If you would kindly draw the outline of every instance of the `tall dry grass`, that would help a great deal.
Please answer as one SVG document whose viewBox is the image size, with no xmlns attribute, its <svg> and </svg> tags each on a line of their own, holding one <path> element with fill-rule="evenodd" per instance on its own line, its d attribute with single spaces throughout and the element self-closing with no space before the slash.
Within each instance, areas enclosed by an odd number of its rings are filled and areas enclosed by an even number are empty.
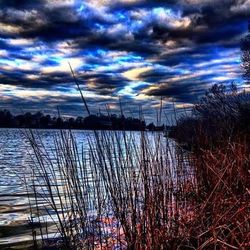
<svg viewBox="0 0 250 250">
<path fill-rule="evenodd" d="M 177 122 L 176 128 L 173 132 L 173 136 L 179 141 L 183 143 L 191 149 L 195 160 L 194 165 L 198 191 L 196 195 L 198 199 L 196 214 L 191 226 L 191 233 L 198 241 L 197 247 L 204 249 L 247 249 L 250 245 L 250 227 L 249 220 L 250 204 L 249 200 L 250 160 L 250 147 L 249 140 L 250 136 L 249 123 L 250 94 L 245 91 L 238 91 L 234 84 L 228 91 L 224 85 L 214 85 L 194 108 L 192 116 L 184 117 Z"/>
<path fill-rule="evenodd" d="M 203 150 L 200 155 L 196 155 L 196 164 L 195 162 L 197 180 L 199 189 L 198 196 L 201 200 L 199 203 L 195 218 L 192 227 L 192 232 L 200 232 L 196 235 L 200 249 L 247 249 L 250 245 L 250 218 L 249 213 L 250 209 L 249 194 L 249 174 L 250 158 L 248 144 L 233 143 L 229 142 L 226 146 L 212 150 Z"/>
<path fill-rule="evenodd" d="M 194 205 L 192 196 L 196 191 L 196 185 L 192 170 L 190 166 L 191 158 L 183 152 L 182 148 L 175 148 L 172 142 L 162 137 L 159 133 L 151 134 L 143 132 L 139 133 L 125 132 L 109 132 L 105 131 L 95 132 L 93 137 L 89 139 L 89 151 L 79 149 L 72 132 L 61 131 L 61 135 L 54 140 L 54 154 L 49 153 L 39 138 L 33 132 L 28 136 L 35 155 L 31 170 L 32 185 L 28 186 L 29 192 L 34 194 L 34 198 L 31 202 L 31 218 L 39 223 L 38 229 L 34 229 L 36 237 L 33 242 L 38 246 L 39 239 L 42 247 L 54 244 L 66 249 L 108 249 L 115 246 L 126 249 L 170 249 L 179 245 L 186 244 L 188 240 L 181 241 L 186 238 L 186 227 L 183 221 L 187 218 L 192 219 L 191 209 Z M 46 221 L 49 216 L 51 222 Z M 51 235 L 51 230 L 56 234 Z"/>
<path fill-rule="evenodd" d="M 233 120 L 230 115 L 230 126 L 225 126 L 225 119 L 220 120 L 222 125 L 217 129 L 214 123 L 191 121 L 196 130 L 189 126 L 182 126 L 181 137 L 189 139 L 190 132 L 195 131 L 195 140 L 188 141 L 196 145 L 194 152 L 187 153 L 177 144 L 157 133 L 152 134 L 142 131 L 138 134 L 124 131 L 93 131 L 93 137 L 88 138 L 88 148 L 79 148 L 73 133 L 69 131 L 60 131 L 60 135 L 54 138 L 52 154 L 44 144 L 39 136 L 32 131 L 26 134 L 33 151 L 33 159 L 29 179 L 25 181 L 30 194 L 31 223 L 33 227 L 34 248 L 83 249 L 239 249 L 247 249 L 249 245 L 249 159 L 249 143 L 240 137 L 238 141 L 231 139 L 236 137 Z M 215 88 L 211 95 L 204 102 L 199 107 L 202 112 L 216 114 L 224 110 L 230 114 L 234 109 L 221 88 Z M 236 106 L 239 99 L 235 92 L 233 99 Z M 218 132 L 212 141 L 210 135 L 212 131 Z M 88 113 L 90 114 L 86 101 L 80 93 Z M 222 107 L 217 103 L 223 103 L 223 107 L 218 111 L 216 107 Z M 72 70 L 73 76 L 80 91 L 79 85 Z M 212 121 L 210 115 L 205 121 Z M 177 132 L 181 130 L 179 125 Z"/>
<path fill-rule="evenodd" d="M 78 149 L 73 133 L 62 131 L 59 137 L 55 138 L 56 152 L 52 158 L 34 136 L 30 137 L 36 157 L 32 166 L 32 182 L 30 193 L 34 193 L 35 205 L 31 206 L 32 218 L 40 223 L 38 229 L 34 229 L 36 236 L 41 235 L 33 241 L 37 247 L 40 238 L 43 246 L 56 246 L 66 249 L 110 249 L 117 247 L 125 249 L 246 249 L 249 245 L 249 149 L 244 145 L 237 143 L 230 143 L 225 147 L 214 150 L 203 150 L 200 155 L 188 154 L 171 141 L 164 139 L 158 134 L 123 132 L 100 131 L 95 133 L 93 138 L 89 138 L 89 150 L 84 154 L 82 149 Z M 45 221 L 46 216 L 53 218 L 51 223 Z M 51 236 L 50 229 L 56 234 Z"/>
</svg>

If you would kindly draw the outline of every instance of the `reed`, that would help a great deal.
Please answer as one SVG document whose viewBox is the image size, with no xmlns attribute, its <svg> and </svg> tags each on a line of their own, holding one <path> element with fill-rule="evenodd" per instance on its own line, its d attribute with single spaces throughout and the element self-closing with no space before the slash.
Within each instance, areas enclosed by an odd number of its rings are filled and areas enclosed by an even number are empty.
<svg viewBox="0 0 250 250">
<path fill-rule="evenodd" d="M 198 246 L 202 249 L 218 248 L 219 249 L 246 249 L 250 246 L 249 233 L 250 229 L 249 218 L 249 212 L 250 208 L 249 199 L 249 173 L 250 159 L 249 136 L 250 135 L 248 113 L 250 101 L 249 93 L 243 91 L 239 91 L 233 86 L 228 92 L 223 85 L 215 85 L 198 104 L 194 106 L 192 117 L 188 116 L 179 120 L 173 135 L 177 140 L 185 144 L 191 149 L 195 160 L 193 165 L 197 182 L 198 191 L 196 195 L 199 201 L 195 213 L 196 215 L 192 222 L 191 233 L 198 241 Z"/>
<path fill-rule="evenodd" d="M 244 93 L 239 95 L 233 91 L 231 96 L 224 93 L 222 87 L 216 87 L 203 101 L 195 107 L 195 111 L 207 116 L 196 116 L 195 119 L 179 120 L 175 132 L 176 138 L 188 139 L 192 151 L 187 152 L 171 139 L 163 137 L 162 133 L 115 131 L 94 131 L 88 138 L 88 145 L 80 148 L 73 131 L 61 131 L 54 139 L 53 145 L 45 145 L 37 133 L 32 130 L 26 131 L 32 150 L 33 161 L 31 165 L 29 178 L 26 182 L 28 192 L 33 194 L 30 198 L 31 220 L 33 227 L 34 248 L 77 249 L 233 249 L 246 249 L 249 245 L 249 172 L 250 154 L 247 131 L 239 133 L 242 123 L 238 126 L 232 118 L 242 121 L 242 108 L 246 103 L 248 95 Z M 243 99 L 245 104 L 236 110 Z M 189 135 L 194 132 L 195 137 L 190 140 Z M 216 136 L 210 137 L 212 131 L 216 131 Z M 161 120 L 161 110 L 157 121 Z M 216 117 L 218 123 L 214 123 Z"/>
<path fill-rule="evenodd" d="M 188 198 L 188 192 L 193 192 L 195 188 L 194 177 L 189 166 L 191 160 L 187 154 L 186 156 L 181 148 L 175 149 L 172 141 L 165 140 L 159 133 L 150 134 L 143 131 L 139 133 L 120 131 L 103 131 L 95 132 L 93 137 L 89 139 L 88 151 L 78 148 L 74 135 L 71 131 L 62 131 L 54 141 L 53 154 L 45 147 L 34 132 L 30 131 L 28 136 L 35 155 L 31 168 L 32 185 L 30 191 L 35 194 L 34 204 L 32 208 L 32 219 L 36 218 L 41 226 L 36 233 L 41 240 L 43 248 L 47 243 L 51 244 L 49 228 L 44 231 L 41 223 L 48 214 L 52 222 L 56 234 L 55 243 L 60 242 L 60 248 L 64 245 L 65 249 L 100 248 L 104 249 L 113 245 L 128 249 L 164 249 L 172 246 L 175 238 L 183 237 L 184 229 L 179 224 L 179 220 L 188 215 L 191 204 Z M 40 206 L 41 200 L 45 202 L 44 206 Z"/>
</svg>

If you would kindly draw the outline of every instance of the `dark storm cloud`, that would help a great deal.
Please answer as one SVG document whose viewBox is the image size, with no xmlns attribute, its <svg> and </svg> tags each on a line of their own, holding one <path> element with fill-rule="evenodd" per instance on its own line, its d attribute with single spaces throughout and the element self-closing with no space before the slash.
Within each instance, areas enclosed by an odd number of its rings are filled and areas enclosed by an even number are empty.
<svg viewBox="0 0 250 250">
<path fill-rule="evenodd" d="M 153 1 L 123 2 L 115 1 L 115 3 L 108 7 L 112 9 L 115 7 L 117 14 L 109 17 L 106 16 L 111 15 L 108 11 L 98 15 L 90 7 L 86 8 L 86 13 L 80 13 L 73 6 L 51 7 L 39 4 L 40 8 L 37 8 L 37 4 L 34 4 L 32 12 L 25 8 L 31 7 L 31 3 L 25 5 L 24 0 L 22 5 L 24 9 L 17 7 L 8 8 L 8 4 L 1 10 L 0 19 L 4 24 L 13 25 L 21 30 L 12 35 L 28 38 L 38 38 L 47 41 L 55 41 L 67 39 L 72 39 L 76 40 L 76 44 L 81 50 L 90 46 L 103 47 L 114 50 L 118 49 L 146 54 L 159 53 L 161 42 L 170 39 L 179 39 L 183 38 L 192 39 L 197 43 L 207 43 L 225 39 L 230 39 L 241 34 L 243 22 L 247 16 L 245 12 L 236 11 L 239 6 L 236 1 L 216 1 L 206 2 L 206 4 L 194 4 L 192 10 L 192 4 L 187 5 L 183 5 L 182 1 L 172 1 L 172 6 L 168 3 L 173 9 L 173 11 L 179 7 L 173 4 L 180 2 L 180 7 L 184 12 L 179 18 L 187 18 L 190 23 L 187 27 L 172 27 L 166 24 L 166 19 L 161 23 L 158 19 L 169 12 L 159 14 L 159 18 L 155 16 L 150 14 L 152 5 L 157 6 L 162 6 L 167 1 Z M 141 17 L 145 25 L 136 29 L 132 30 L 133 21 L 136 21 L 130 11 L 124 12 L 127 6 L 131 6 L 132 10 L 140 8 L 145 11 L 145 16 Z M 120 23 L 124 25 L 124 29 L 112 35 L 108 32 L 116 23 Z M 133 40 L 123 34 L 127 31 L 133 35 Z M 169 21 L 173 21 L 177 17 L 172 16 Z M 185 9 L 192 13 L 185 15 Z M 118 14 L 123 13 L 123 19 Z M 154 43 L 158 40 L 158 44 Z"/>
<path fill-rule="evenodd" d="M 26 9 L 30 9 L 41 6 L 44 2 L 43 0 L 37 0 L 33 1 L 25 0 L 0 0 L 0 4 L 2 8 L 9 8 Z"/>
<path fill-rule="evenodd" d="M 110 9 L 113 10 L 118 10 L 122 9 L 125 10 L 129 10 L 139 8 L 145 8 L 145 7 L 149 8 L 163 6 L 169 6 L 170 4 L 174 4 L 178 2 L 175 0 L 167 0 L 169 1 L 163 0 L 139 0 L 137 1 L 113 1 L 113 4 L 110 5 Z"/>
<path fill-rule="evenodd" d="M 174 77 L 176 74 L 176 72 L 174 71 L 166 71 L 166 69 L 159 69 L 155 68 L 157 69 L 150 70 L 139 75 L 140 79 L 141 80 L 146 82 L 155 83 L 159 83 L 164 80 L 170 77 Z"/>
<path fill-rule="evenodd" d="M 93 91 L 98 94 L 103 95 L 111 95 L 118 91 L 124 87 L 129 84 L 129 82 L 126 78 L 112 74 L 106 74 L 102 73 L 98 74 L 94 73 L 93 74 L 85 75 L 78 75 L 79 82 L 86 90 Z"/>
<path fill-rule="evenodd" d="M 98 1 L 93 0 L 23 1 L 8 0 L 0 2 L 0 87 L 9 86 L 35 91 L 39 89 L 59 92 L 62 96 L 67 93 L 75 90 L 75 86 L 67 64 L 71 61 L 83 90 L 96 97 L 105 98 L 109 97 L 113 105 L 113 96 L 122 95 L 124 99 L 135 104 L 142 103 L 148 107 L 155 104 L 150 98 L 165 96 L 181 103 L 193 103 L 212 84 L 219 81 L 240 81 L 239 59 L 240 55 L 239 43 L 247 30 L 248 20 L 250 16 L 250 5 L 248 1 L 240 0 L 174 0 L 168 1 L 158 0 L 139 0 L 135 1 L 117 0 Z M 79 105 L 79 99 L 72 100 L 67 94 L 65 98 L 42 96 L 49 107 L 56 106 L 56 100 L 62 104 L 66 110 L 70 110 L 70 104 Z M 136 98 L 142 93 L 151 100 L 147 104 L 142 100 Z M 20 102 L 16 91 L 14 96 L 7 98 L 17 98 L 13 104 Z M 89 97 L 90 105 L 94 106 L 95 101 Z M 108 100 L 102 100 L 106 104 Z"/>
<path fill-rule="evenodd" d="M 206 86 L 199 85 L 195 87 L 195 85 L 196 81 L 194 80 L 190 82 L 185 82 L 184 84 L 180 82 L 177 82 L 173 84 L 163 84 L 157 89 L 152 90 L 147 93 L 148 95 L 157 96 L 163 97 L 164 96 L 170 99 L 170 101 L 174 101 L 184 103 L 193 103 L 197 101 L 200 95 L 201 96 L 205 92 L 204 90 Z"/>
<path fill-rule="evenodd" d="M 0 77 L 1 84 L 6 84 L 16 86 L 20 86 L 30 88 L 35 88 L 40 87 L 48 89 L 52 87 L 51 83 L 51 79 L 52 78 L 48 79 L 42 77 L 38 80 L 35 80 L 27 78 L 28 73 L 21 71 L 23 72 L 12 72 L 4 71 L 6 72 L 0 71 L 1 74 Z M 32 73 L 36 73 L 38 72 L 34 72 Z"/>
<path fill-rule="evenodd" d="M 140 42 L 137 40 L 130 41 L 123 37 L 112 38 L 107 35 L 109 34 L 105 34 L 101 35 L 94 35 L 87 38 L 80 38 L 76 40 L 75 44 L 76 48 L 85 49 L 86 47 L 95 48 L 101 47 L 106 49 L 115 50 L 120 50 L 129 52 L 133 52 L 145 57 L 149 57 L 150 56 L 159 54 L 160 52 L 163 48 L 160 46 L 156 46 L 154 41 L 143 41 L 143 40 Z"/>
<path fill-rule="evenodd" d="M 144 17 L 145 26 L 131 32 L 134 37 L 134 40 L 122 37 L 117 32 L 116 36 L 112 36 L 107 32 L 111 25 L 124 21 L 124 25 L 131 25 L 130 13 L 126 13 L 125 21 L 117 16 L 110 18 L 105 18 L 105 14 L 101 15 L 97 15 L 90 9 L 86 9 L 91 13 L 82 15 L 75 8 L 66 6 L 50 8 L 45 6 L 29 11 L 26 9 L 12 8 L 3 8 L 0 13 L 0 20 L 5 24 L 13 25 L 20 29 L 17 33 L 12 35 L 28 38 L 39 38 L 45 41 L 56 41 L 64 39 L 75 39 L 79 38 L 79 47 L 84 48 L 91 46 L 102 47 L 104 46 L 111 49 L 122 49 L 130 51 L 143 52 L 148 53 L 157 52 L 157 46 L 152 46 L 153 41 L 157 40 L 161 41 L 170 38 L 189 37 L 193 35 L 197 37 L 198 42 L 209 42 L 207 37 L 212 37 L 216 40 L 216 29 L 211 32 L 211 25 L 225 23 L 227 19 L 222 19 L 223 14 L 228 8 L 222 9 L 220 15 L 211 12 L 214 8 L 202 9 L 201 13 L 197 13 L 187 17 L 191 22 L 190 26 L 186 29 L 169 27 L 163 23 L 159 23 L 159 20 L 155 19 L 150 20 L 150 18 Z M 143 4 L 146 15 L 151 11 L 150 7 L 152 3 L 150 0 L 146 5 L 145 1 L 140 1 L 134 4 L 134 9 L 139 4 Z M 231 31 L 238 34 L 233 27 L 223 30 L 218 28 L 218 36 L 228 34 L 234 35 Z M 202 31 L 198 31 L 194 28 L 200 24 L 207 28 Z M 160 6 L 164 1 L 155 2 Z M 152 29 L 152 33 L 148 34 L 148 29 Z M 99 28 L 102 24 L 104 31 Z M 230 14 L 227 18 L 235 16 Z M 130 2 L 128 6 L 133 6 Z M 217 16 L 220 16 L 217 21 Z M 201 33 L 201 38 L 198 37 Z M 125 30 L 121 30 L 123 33 Z M 33 7 L 36 8 L 35 4 Z M 196 17 L 198 14 L 199 18 Z"/>
</svg>

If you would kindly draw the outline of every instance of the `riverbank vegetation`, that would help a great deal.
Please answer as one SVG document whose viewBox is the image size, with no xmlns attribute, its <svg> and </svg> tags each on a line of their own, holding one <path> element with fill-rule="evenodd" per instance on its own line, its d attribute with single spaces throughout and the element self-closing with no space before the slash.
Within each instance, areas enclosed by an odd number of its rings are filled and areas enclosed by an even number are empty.
<svg viewBox="0 0 250 250">
<path fill-rule="evenodd" d="M 94 131 L 88 140 L 88 147 L 84 148 L 77 144 L 73 132 L 61 130 L 59 135 L 54 138 L 54 144 L 48 147 L 39 139 L 39 135 L 31 130 L 25 135 L 34 151 L 30 171 L 25 181 L 30 203 L 30 224 L 32 228 L 33 248 L 55 249 L 246 249 L 250 246 L 249 235 L 250 228 L 249 221 L 249 167 L 250 163 L 249 132 L 249 92 L 238 91 L 233 84 L 229 91 L 224 85 L 214 85 L 194 108 L 190 116 L 182 117 L 178 120 L 174 129 L 169 133 L 178 143 L 158 133 L 148 133 L 142 130 L 137 133 L 126 131 Z M 87 112 L 91 115 L 84 98 L 81 93 Z"/>
<path fill-rule="evenodd" d="M 230 142 L 244 142 L 250 139 L 250 93 L 245 91 L 239 91 L 236 86 L 232 84 L 229 88 L 222 84 L 219 85 L 215 84 L 201 99 L 199 103 L 195 104 L 190 115 L 184 115 L 178 120 L 176 126 L 174 126 L 168 136 L 175 138 L 178 142 L 183 144 L 190 149 L 194 150 L 205 149 L 211 149 L 221 147 L 226 145 Z"/>
<path fill-rule="evenodd" d="M 36 157 L 33 160 L 30 173 L 31 186 L 26 179 L 28 193 L 32 194 L 30 198 L 31 224 L 33 228 L 33 239 L 35 248 L 54 249 L 191 249 L 247 249 L 249 245 L 249 213 L 250 209 L 249 198 L 249 167 L 250 163 L 249 134 L 249 93 L 238 91 L 233 85 L 229 91 L 222 85 L 215 85 L 193 109 L 192 116 L 181 118 L 170 135 L 176 138 L 179 144 L 159 133 L 148 133 L 142 130 L 136 134 L 128 131 L 93 131 L 93 136 L 88 139 L 89 148 L 79 148 L 72 132 L 62 130 L 54 142 L 54 152 L 53 156 L 32 130 L 27 135 Z M 183 149 L 184 143 L 189 150 Z"/>
<path fill-rule="evenodd" d="M 73 133 L 64 130 L 55 141 L 55 153 L 52 157 L 48 150 L 39 139 L 39 135 L 33 134 L 27 134 L 36 156 L 31 166 L 30 177 L 33 181 L 32 185 L 27 185 L 28 192 L 35 195 L 30 197 L 31 219 L 31 225 L 34 225 L 33 232 L 35 247 L 40 243 L 43 248 L 56 247 L 67 249 L 121 249 L 173 249 L 181 245 L 198 244 L 188 242 L 192 239 L 185 238 L 189 226 L 184 222 L 191 220 L 194 215 L 192 210 L 196 186 L 193 172 L 189 165 L 191 155 L 186 155 L 181 148 L 174 148 L 171 142 L 166 140 L 158 133 L 150 134 L 143 131 L 139 133 L 120 131 L 102 131 L 94 132 L 94 136 L 89 138 L 89 149 L 85 155 L 85 149 L 77 147 Z M 57 234 L 48 234 L 52 228 Z M 45 203 L 45 207 L 38 204 Z"/>
<path fill-rule="evenodd" d="M 204 231 L 203 236 L 207 235 L 207 240 L 211 241 L 208 246 L 213 242 L 224 242 L 224 249 L 243 249 L 250 245 L 249 236 L 250 229 L 249 224 L 249 217 L 250 205 L 249 201 L 250 189 L 249 183 L 250 171 L 250 93 L 245 91 L 239 91 L 233 84 L 229 90 L 223 85 L 214 85 L 201 100 L 198 104 L 194 105 L 192 114 L 181 118 L 173 130 L 171 131 L 170 136 L 174 137 L 178 142 L 191 150 L 195 159 L 196 176 L 198 183 L 197 187 L 199 187 L 198 196 L 200 200 L 201 207 L 199 214 L 201 231 Z"/>
</svg>

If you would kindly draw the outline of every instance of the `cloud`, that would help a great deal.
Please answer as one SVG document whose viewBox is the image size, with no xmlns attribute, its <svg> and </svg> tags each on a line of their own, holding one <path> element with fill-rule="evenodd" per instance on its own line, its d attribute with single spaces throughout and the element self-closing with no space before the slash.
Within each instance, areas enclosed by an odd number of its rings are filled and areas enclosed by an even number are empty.
<svg viewBox="0 0 250 250">
<path fill-rule="evenodd" d="M 123 72 L 122 75 L 128 79 L 132 81 L 137 81 L 139 80 L 139 76 L 145 72 L 147 72 L 151 70 L 151 67 L 143 67 L 141 68 L 136 68 Z"/>
<path fill-rule="evenodd" d="M 109 102 L 115 107 L 115 98 L 121 96 L 131 109 L 142 104 L 149 110 L 148 117 L 151 112 L 149 107 L 156 107 L 159 96 L 165 96 L 167 100 L 177 101 L 180 108 L 183 103 L 190 105 L 196 101 L 211 84 L 222 81 L 228 83 L 232 81 L 241 82 L 240 57 L 239 41 L 245 36 L 250 16 L 250 2 L 246 0 L 173 0 L 169 1 L 137 0 L 88 0 L 84 1 L 76 0 L 62 0 L 54 1 L 42 0 L 34 1 L 10 0 L 0 2 L 0 86 L 11 86 L 9 92 L 4 91 L 5 105 L 15 106 L 19 101 L 27 106 L 34 101 L 36 109 L 45 100 L 47 110 L 55 108 L 57 102 L 64 107 L 65 111 L 70 113 L 71 104 L 79 111 L 80 101 L 75 95 L 75 85 L 70 72 L 68 62 L 72 64 L 83 90 L 89 98 L 90 105 L 95 109 L 95 99 L 100 104 L 105 105 Z"/>
<path fill-rule="evenodd" d="M 186 81 L 186 83 L 184 84 L 180 84 L 180 82 L 174 83 L 168 83 L 162 84 L 159 86 L 152 86 L 142 91 L 142 94 L 145 94 L 151 96 L 165 97 L 170 102 L 174 102 L 187 103 L 189 104 L 194 102 L 198 100 L 198 97 L 205 93 L 204 88 L 206 86 L 195 86 L 195 82 L 197 83 L 197 81 L 194 82 L 192 81 Z"/>
</svg>

